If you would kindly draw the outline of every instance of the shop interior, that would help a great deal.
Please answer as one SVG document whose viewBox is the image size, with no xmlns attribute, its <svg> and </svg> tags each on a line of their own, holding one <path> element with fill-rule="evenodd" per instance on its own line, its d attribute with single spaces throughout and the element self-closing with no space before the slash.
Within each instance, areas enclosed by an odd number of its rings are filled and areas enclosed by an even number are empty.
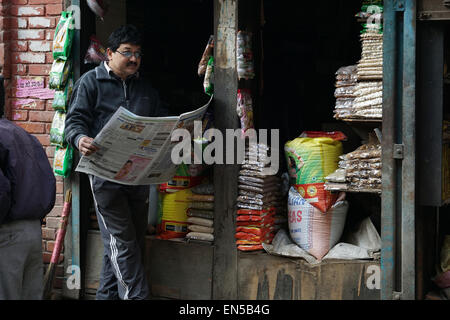
<svg viewBox="0 0 450 320">
<path fill-rule="evenodd" d="M 249 1 L 246 7 L 239 8 L 239 15 L 249 17 L 240 21 L 239 29 L 253 31 L 253 36 L 256 77 L 252 80 L 242 80 L 238 83 L 240 88 L 251 87 L 254 91 L 254 120 L 256 129 L 280 129 L 280 149 L 288 141 L 297 137 L 304 131 L 342 131 L 348 138 L 343 143 L 344 153 L 353 151 L 368 140 L 368 133 L 377 128 L 381 129 L 381 122 L 347 122 L 333 118 L 336 99 L 334 95 L 337 70 L 342 67 L 356 64 L 361 56 L 360 34 L 363 23 L 354 16 L 361 9 L 361 0 L 347 0 L 320 2 L 312 2 L 264 0 L 262 8 L 258 5 L 259 1 Z M 210 97 L 203 92 L 203 78 L 198 76 L 197 67 L 209 37 L 214 31 L 213 0 L 189 0 L 176 2 L 125 0 L 111 2 L 103 22 L 86 7 L 82 8 L 82 23 L 80 49 L 80 69 L 82 74 L 96 65 L 85 64 L 83 58 L 89 44 L 89 37 L 94 33 L 106 47 L 107 34 L 122 23 L 135 24 L 144 34 L 143 52 L 144 56 L 140 72 L 151 80 L 171 114 L 177 115 L 203 105 Z M 348 192 L 346 196 L 349 206 L 344 233 L 355 228 L 363 218 L 369 217 L 380 234 L 381 198 L 379 193 Z M 84 233 L 97 229 L 88 182 L 84 175 L 80 175 L 82 184 L 81 203 L 81 225 Z M 280 173 L 286 172 L 287 167 L 283 150 L 280 150 Z"/>
</svg>

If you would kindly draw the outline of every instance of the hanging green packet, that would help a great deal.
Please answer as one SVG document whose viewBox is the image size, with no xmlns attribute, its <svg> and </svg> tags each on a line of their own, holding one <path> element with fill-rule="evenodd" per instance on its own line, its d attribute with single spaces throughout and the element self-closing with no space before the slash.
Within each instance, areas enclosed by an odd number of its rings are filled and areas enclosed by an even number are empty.
<svg viewBox="0 0 450 320">
<path fill-rule="evenodd" d="M 71 50 L 74 34 L 74 18 L 71 12 L 62 11 L 60 19 L 56 28 L 54 37 L 53 42 L 53 59 L 59 59 L 66 60 L 69 58 Z"/>
<path fill-rule="evenodd" d="M 73 75 L 72 74 L 69 78 L 64 90 L 56 90 L 55 93 L 52 105 L 53 109 L 56 110 L 66 112 L 69 104 L 70 99 L 72 94 L 74 81 L 73 79 Z"/>
<path fill-rule="evenodd" d="M 211 56 L 208 61 L 207 68 L 205 74 L 204 82 L 203 84 L 205 93 L 211 96 L 213 94 L 214 88 L 213 80 L 214 70 L 214 60 L 213 56 Z"/>
<path fill-rule="evenodd" d="M 50 73 L 49 86 L 50 89 L 62 90 L 66 84 L 72 69 L 72 59 L 66 60 L 56 59 L 58 60 L 54 60 Z"/>
<path fill-rule="evenodd" d="M 65 148 L 64 148 L 57 146 L 55 152 L 53 166 L 54 174 L 66 178 L 70 173 L 72 168 L 73 152 L 73 148 L 69 145 Z"/>
<path fill-rule="evenodd" d="M 50 131 L 50 141 L 51 145 L 57 145 L 55 146 L 65 147 L 66 143 L 64 139 L 65 137 L 64 133 L 65 125 L 66 114 L 64 112 L 56 111 L 53 119 L 52 124 Z"/>
</svg>

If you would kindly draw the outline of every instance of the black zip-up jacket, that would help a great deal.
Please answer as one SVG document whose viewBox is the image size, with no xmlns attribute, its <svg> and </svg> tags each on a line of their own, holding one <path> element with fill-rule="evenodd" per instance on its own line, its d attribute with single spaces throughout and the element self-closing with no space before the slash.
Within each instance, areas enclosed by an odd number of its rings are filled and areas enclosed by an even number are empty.
<svg viewBox="0 0 450 320">
<path fill-rule="evenodd" d="M 65 136 L 67 142 L 78 148 L 76 144 L 77 138 L 85 135 L 94 138 L 100 131 L 119 107 L 121 106 L 140 116 L 168 116 L 168 111 L 162 105 L 157 91 L 151 86 L 149 82 L 136 75 L 129 76 L 125 82 L 111 71 L 109 74 L 103 63 L 94 69 L 87 72 L 75 83 L 74 88 L 70 102 L 70 106 L 66 116 L 65 129 Z"/>
<path fill-rule="evenodd" d="M 5 119 L 0 119 L 0 225 L 14 220 L 33 219 L 43 219 L 51 210 L 55 204 L 56 190 L 56 180 L 46 154 L 43 147 L 36 138 L 20 127 Z"/>
</svg>

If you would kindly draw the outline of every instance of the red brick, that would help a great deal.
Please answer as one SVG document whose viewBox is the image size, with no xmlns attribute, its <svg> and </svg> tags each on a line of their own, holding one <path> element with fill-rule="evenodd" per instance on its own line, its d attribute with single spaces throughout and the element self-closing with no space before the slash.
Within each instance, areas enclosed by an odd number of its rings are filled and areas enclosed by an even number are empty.
<svg viewBox="0 0 450 320">
<path fill-rule="evenodd" d="M 45 127 L 43 123 L 32 122 L 14 122 L 18 125 L 30 133 L 44 133 L 45 131 Z"/>
<path fill-rule="evenodd" d="M 55 30 L 46 29 L 45 32 L 45 40 L 53 41 L 55 32 Z"/>
<path fill-rule="evenodd" d="M 58 229 L 60 225 L 60 222 L 61 218 L 59 217 L 46 217 L 46 227 L 51 228 Z M 50 249 L 49 251 L 51 251 Z"/>
<path fill-rule="evenodd" d="M 43 16 L 45 13 L 45 7 L 43 6 L 32 6 L 14 5 L 10 7 L 10 14 L 13 16 Z"/>
<path fill-rule="evenodd" d="M 61 205 L 61 207 L 64 203 L 64 195 L 62 194 L 57 194 L 55 198 L 55 205 L 59 205 L 57 206 Z M 55 148 L 54 146 L 53 148 Z"/>
<path fill-rule="evenodd" d="M 56 185 L 56 193 L 62 193 L 64 188 L 64 183 L 62 182 L 58 182 L 57 180 Z"/>
<path fill-rule="evenodd" d="M 9 0 L 9 3 L 15 5 L 23 5 L 28 3 L 28 0 Z"/>
<path fill-rule="evenodd" d="M 45 28 L 55 28 L 56 24 L 56 18 L 54 17 L 29 17 L 28 20 L 28 24 L 29 28 L 35 29 L 38 28 L 38 29 Z"/>
<path fill-rule="evenodd" d="M 44 251 L 50 252 L 54 252 L 53 251 L 55 245 L 55 241 L 51 240 L 53 241 L 48 240 L 47 242 L 46 240 L 46 246 Z"/>
<path fill-rule="evenodd" d="M 56 230 L 51 228 L 43 227 L 42 230 L 42 238 L 46 240 L 55 240 L 56 238 Z"/>
<path fill-rule="evenodd" d="M 27 74 L 28 70 L 27 69 L 27 65 L 21 64 L 14 64 L 11 66 L 13 75 L 22 75 L 22 76 Z"/>
<path fill-rule="evenodd" d="M 48 252 L 44 252 L 43 255 L 43 263 L 50 263 L 52 255 L 52 253 Z M 61 253 L 58 259 L 58 262 L 56 263 L 62 263 L 60 262 L 64 261 L 64 255 L 65 254 Z"/>
<path fill-rule="evenodd" d="M 61 216 L 62 212 L 63 206 L 59 206 L 55 205 L 53 209 L 46 215 L 52 217 L 53 215 L 53 217 L 57 216 Z"/>
<path fill-rule="evenodd" d="M 52 42 L 50 41 L 30 41 L 28 42 L 30 51 L 35 52 L 48 52 L 52 51 Z"/>
<path fill-rule="evenodd" d="M 63 10 L 63 7 L 61 3 L 57 3 L 59 4 L 50 4 L 46 5 L 46 14 L 49 15 L 60 15 Z"/>
<path fill-rule="evenodd" d="M 45 36 L 45 30 L 37 29 L 20 29 L 16 30 L 12 30 L 11 33 L 10 38 L 12 39 L 25 40 L 44 40 Z"/>
<path fill-rule="evenodd" d="M 24 110 L 13 110 L 11 113 L 11 119 L 14 121 L 27 121 L 28 119 L 28 111 Z"/>
<path fill-rule="evenodd" d="M 12 63 L 18 64 L 21 63 L 45 63 L 46 61 L 46 57 L 45 53 L 22 52 L 21 52 L 20 53 L 16 53 L 12 54 Z"/>
<path fill-rule="evenodd" d="M 20 41 L 12 40 L 10 43 L 11 51 L 16 52 L 23 52 L 28 51 L 28 42 L 26 41 Z"/>
<path fill-rule="evenodd" d="M 27 18 L 13 17 L 7 17 L 9 18 L 5 18 L 5 20 L 3 23 L 3 24 L 8 26 L 9 29 L 17 29 L 22 28 L 20 29 L 27 28 L 28 24 L 28 22 Z M 1 22 L 0 24 L 1 26 Z"/>
<path fill-rule="evenodd" d="M 53 58 L 53 54 L 52 52 L 48 52 L 46 53 L 45 54 L 45 63 L 50 64 L 52 64 L 54 60 Z"/>
<path fill-rule="evenodd" d="M 28 3 L 31 5 L 50 4 L 58 4 L 62 2 L 62 0 L 28 0 Z"/>
<path fill-rule="evenodd" d="M 41 76 L 39 75 L 45 76 L 49 75 L 52 65 L 48 64 L 30 64 L 28 67 L 28 74 L 31 76 Z"/>
<path fill-rule="evenodd" d="M 45 100 L 33 100 L 33 102 L 27 102 L 28 98 L 24 99 L 12 99 L 13 107 L 13 109 L 22 110 L 45 110 Z M 25 101 L 27 103 L 23 104 L 22 105 L 21 101 Z"/>
<path fill-rule="evenodd" d="M 46 147 L 46 146 L 50 146 L 50 138 L 48 134 L 34 134 L 34 135 L 38 140 L 41 144 L 42 145 Z"/>
<path fill-rule="evenodd" d="M 52 125 L 52 123 L 47 123 L 45 127 L 45 131 L 48 135 L 50 133 Z"/>
<path fill-rule="evenodd" d="M 54 112 L 50 111 L 29 111 L 29 121 L 34 122 L 53 122 Z"/>
</svg>

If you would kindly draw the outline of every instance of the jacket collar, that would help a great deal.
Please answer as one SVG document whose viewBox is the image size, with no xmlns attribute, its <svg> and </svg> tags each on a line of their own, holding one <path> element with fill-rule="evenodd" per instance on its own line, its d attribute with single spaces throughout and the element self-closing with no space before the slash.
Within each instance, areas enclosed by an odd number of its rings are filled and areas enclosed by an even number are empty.
<svg viewBox="0 0 450 320">
<path fill-rule="evenodd" d="M 95 68 L 96 75 L 96 79 L 99 80 L 121 80 L 120 78 L 115 75 L 111 69 L 104 60 L 100 65 Z M 139 72 L 136 72 L 136 73 L 128 77 L 127 80 L 131 78 L 138 78 L 139 76 Z"/>
</svg>

